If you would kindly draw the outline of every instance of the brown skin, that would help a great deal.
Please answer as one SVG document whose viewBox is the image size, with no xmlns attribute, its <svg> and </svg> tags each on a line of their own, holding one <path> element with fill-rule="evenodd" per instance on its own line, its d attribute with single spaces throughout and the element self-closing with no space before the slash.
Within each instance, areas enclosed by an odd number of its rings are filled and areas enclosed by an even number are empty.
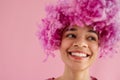
<svg viewBox="0 0 120 80">
<path fill-rule="evenodd" d="M 65 67 L 64 74 L 61 76 L 55 79 L 56 80 L 90 80 L 89 69 L 90 65 L 94 62 L 97 56 L 98 50 L 98 42 L 99 42 L 97 33 L 94 31 L 89 27 L 83 27 L 73 26 L 72 28 L 68 29 L 65 30 L 63 34 L 60 48 L 61 57 L 65 65 Z M 74 57 L 69 54 L 72 53 L 83 53 L 89 55 L 88 57 L 74 56 Z"/>
</svg>

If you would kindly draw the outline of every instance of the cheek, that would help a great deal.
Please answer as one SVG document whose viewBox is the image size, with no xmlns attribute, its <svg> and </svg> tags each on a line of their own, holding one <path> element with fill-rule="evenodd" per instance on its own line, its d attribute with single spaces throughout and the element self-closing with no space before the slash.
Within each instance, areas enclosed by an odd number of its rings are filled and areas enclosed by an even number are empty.
<svg viewBox="0 0 120 80">
<path fill-rule="evenodd" d="M 95 52 L 97 55 L 99 47 L 97 43 L 92 43 L 94 44 L 90 44 L 90 47 L 94 54 Z"/>
<path fill-rule="evenodd" d="M 72 43 L 70 43 L 72 42 L 65 39 L 61 41 L 60 49 L 63 50 L 65 50 L 69 48 Z"/>
<path fill-rule="evenodd" d="M 93 63 L 96 59 L 98 55 L 98 45 L 96 44 L 91 44 L 90 48 L 92 53 L 93 53 L 91 59 L 91 63 Z"/>
<path fill-rule="evenodd" d="M 68 48 L 67 42 L 64 40 L 62 40 L 61 43 L 60 48 L 60 52 L 61 58 L 63 62 L 66 62 L 66 54 L 67 56 L 66 52 Z"/>
</svg>

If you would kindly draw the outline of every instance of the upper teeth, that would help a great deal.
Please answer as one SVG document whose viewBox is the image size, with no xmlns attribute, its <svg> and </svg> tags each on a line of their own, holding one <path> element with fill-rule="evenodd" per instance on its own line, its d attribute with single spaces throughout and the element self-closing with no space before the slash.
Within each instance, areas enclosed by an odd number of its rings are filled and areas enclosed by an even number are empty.
<svg viewBox="0 0 120 80">
<path fill-rule="evenodd" d="M 82 57 L 86 57 L 88 55 L 84 53 L 79 53 L 73 52 L 70 54 L 75 56 Z"/>
</svg>

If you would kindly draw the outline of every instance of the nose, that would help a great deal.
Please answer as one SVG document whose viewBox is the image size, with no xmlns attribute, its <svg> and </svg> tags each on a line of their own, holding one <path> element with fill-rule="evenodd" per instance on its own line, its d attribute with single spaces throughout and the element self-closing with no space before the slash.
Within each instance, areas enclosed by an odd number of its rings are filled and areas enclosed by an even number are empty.
<svg viewBox="0 0 120 80">
<path fill-rule="evenodd" d="M 88 46 L 87 41 L 83 38 L 84 39 L 80 38 L 78 39 L 76 39 L 73 44 L 74 47 L 87 48 Z"/>
</svg>

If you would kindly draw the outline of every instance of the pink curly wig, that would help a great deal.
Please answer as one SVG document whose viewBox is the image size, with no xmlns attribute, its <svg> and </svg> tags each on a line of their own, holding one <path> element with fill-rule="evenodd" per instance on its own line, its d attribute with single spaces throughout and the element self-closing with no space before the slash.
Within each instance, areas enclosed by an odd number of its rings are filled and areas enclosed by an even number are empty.
<svg viewBox="0 0 120 80">
<path fill-rule="evenodd" d="M 99 56 L 100 57 L 102 57 L 106 55 L 111 54 L 118 53 L 116 52 L 118 48 L 113 46 L 117 42 L 120 40 L 120 20 L 117 19 L 120 19 L 119 7 L 119 2 L 116 0 L 59 0 L 57 4 L 49 6 L 46 8 L 47 14 L 46 18 L 42 19 L 42 25 L 39 26 L 40 28 L 38 36 L 42 44 L 46 54 L 47 54 L 47 56 L 51 55 L 54 56 L 54 51 L 58 49 L 60 46 L 61 42 L 61 38 L 63 30 L 66 26 L 71 26 L 75 24 L 79 26 L 86 26 L 84 25 L 90 26 L 98 32 L 99 32 L 100 47 Z"/>
</svg>

